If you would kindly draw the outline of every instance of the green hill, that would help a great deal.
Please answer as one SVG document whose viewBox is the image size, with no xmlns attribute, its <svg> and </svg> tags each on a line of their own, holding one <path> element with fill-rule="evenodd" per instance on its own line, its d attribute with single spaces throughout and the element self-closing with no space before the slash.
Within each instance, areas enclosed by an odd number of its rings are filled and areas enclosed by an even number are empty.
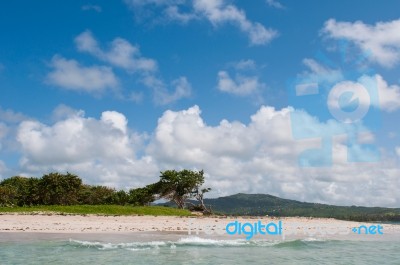
<svg viewBox="0 0 400 265">
<path fill-rule="evenodd" d="M 213 211 L 217 213 L 232 215 L 264 216 L 264 215 L 281 217 L 286 216 L 318 217 L 333 218 L 348 220 L 365 221 L 400 221 L 400 208 L 394 208 L 370 207 L 348 206 L 336 206 L 323 204 L 302 202 L 293 200 L 285 199 L 265 194 L 246 194 L 240 193 L 234 195 L 212 199 L 205 199 L 205 204 L 211 206 Z"/>
</svg>

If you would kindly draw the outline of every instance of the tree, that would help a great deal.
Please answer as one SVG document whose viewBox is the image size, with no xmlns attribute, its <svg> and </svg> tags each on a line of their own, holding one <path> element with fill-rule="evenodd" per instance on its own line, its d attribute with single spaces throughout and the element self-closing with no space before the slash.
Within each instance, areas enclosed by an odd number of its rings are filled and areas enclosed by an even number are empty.
<svg viewBox="0 0 400 265">
<path fill-rule="evenodd" d="M 194 191 L 193 196 L 199 203 L 198 208 L 206 214 L 211 214 L 211 208 L 207 208 L 207 207 L 204 202 L 204 194 L 212 190 L 210 189 L 212 188 L 204 188 L 200 190 L 201 189 L 197 188 Z"/>
<path fill-rule="evenodd" d="M 199 171 L 194 171 L 185 169 L 180 171 L 172 170 L 168 170 L 161 173 L 160 180 L 157 185 L 158 192 L 160 195 L 160 197 L 173 201 L 177 204 L 178 208 L 183 209 L 185 205 L 187 199 L 192 197 L 200 188 L 204 182 L 204 174 L 203 170 Z"/>
<path fill-rule="evenodd" d="M 112 202 L 113 204 L 124 205 L 126 205 L 128 203 L 129 199 L 129 194 L 123 190 L 118 190 L 120 191 L 116 191 L 113 193 Z"/>
<path fill-rule="evenodd" d="M 0 186 L 1 186 L 4 193 L 7 189 L 9 192 L 8 204 L 21 206 L 38 204 L 39 200 L 39 196 L 38 185 L 39 180 L 36 178 L 30 178 L 18 176 L 14 176 L 4 180 L 0 182 Z"/>
<path fill-rule="evenodd" d="M 8 207 L 9 206 L 14 206 L 17 202 L 17 200 L 15 198 L 16 191 L 15 187 L 14 187 L 7 185 L 3 185 L 5 186 L 0 186 L 0 206 L 4 207 L 4 206 Z"/>
<path fill-rule="evenodd" d="M 2 186 L 4 191 L 8 191 L 9 192 L 8 199 L 8 203 L 12 205 L 17 204 L 15 205 L 21 206 L 25 205 L 26 199 L 29 196 L 28 191 L 28 178 L 19 176 L 13 176 L 13 177 L 3 180 L 0 184 L 0 186 Z"/>
<path fill-rule="evenodd" d="M 156 199 L 155 191 L 153 188 L 153 184 L 152 184 L 142 188 L 131 189 L 129 192 L 129 198 L 128 202 L 136 206 L 143 206 L 148 205 Z"/>
<path fill-rule="evenodd" d="M 39 189 L 41 193 L 41 202 L 46 205 L 68 205 L 77 204 L 79 196 L 79 192 L 82 186 L 82 180 L 77 176 L 69 173 L 65 174 L 55 173 L 51 173 L 43 176 L 40 180 L 39 185 Z"/>
<path fill-rule="evenodd" d="M 25 201 L 26 205 L 31 205 L 29 206 L 41 204 L 40 203 L 41 197 L 41 192 L 39 188 L 40 179 L 38 178 L 32 177 L 28 179 L 28 195 L 25 199 Z"/>
<path fill-rule="evenodd" d="M 79 203 L 84 204 L 91 205 L 95 205 L 110 204 L 113 202 L 115 191 L 116 193 L 115 189 L 103 186 L 97 186 L 83 185 L 79 193 Z"/>
</svg>

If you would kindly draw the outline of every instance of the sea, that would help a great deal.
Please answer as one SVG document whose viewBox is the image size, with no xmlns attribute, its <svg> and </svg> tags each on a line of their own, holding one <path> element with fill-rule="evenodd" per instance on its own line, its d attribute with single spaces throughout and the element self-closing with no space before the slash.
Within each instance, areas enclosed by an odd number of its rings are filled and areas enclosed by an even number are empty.
<svg viewBox="0 0 400 265">
<path fill-rule="evenodd" d="M 400 239 L 381 240 L 332 240 L 312 238 L 308 238 L 289 240 L 257 240 L 209 238 L 198 236 L 179 234 L 134 234 L 116 237 L 112 235 L 89 235 L 85 234 L 63 235 L 36 234 L 0 233 L 0 264 L 33 264 L 89 264 L 93 265 L 102 264 L 160 264 L 165 265 L 188 264 L 294 264 L 298 265 L 323 264 L 358 264 L 362 265 L 391 264 L 400 265 Z"/>
</svg>

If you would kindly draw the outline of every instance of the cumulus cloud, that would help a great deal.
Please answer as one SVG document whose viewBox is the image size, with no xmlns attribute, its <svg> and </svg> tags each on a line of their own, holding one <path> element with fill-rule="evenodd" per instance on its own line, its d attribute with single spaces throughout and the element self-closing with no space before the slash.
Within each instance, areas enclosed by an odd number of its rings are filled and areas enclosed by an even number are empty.
<svg viewBox="0 0 400 265">
<path fill-rule="evenodd" d="M 179 100 L 179 99 L 186 98 L 190 97 L 192 89 L 191 85 L 185 77 L 181 77 L 172 81 L 170 86 L 174 89 L 171 93 L 167 85 L 161 80 L 153 76 L 148 76 L 144 78 L 143 83 L 148 87 L 152 89 L 154 94 L 154 100 L 156 104 L 164 105 L 172 103 Z"/>
<path fill-rule="evenodd" d="M 109 185 L 120 188 L 141 186 L 156 181 L 160 171 L 173 168 L 205 169 L 206 175 L 206 185 L 213 188 L 213 196 L 230 195 L 238 192 L 255 193 L 267 193 L 287 198 L 321 203 L 392 206 L 396 206 L 400 201 L 398 191 L 400 184 L 398 177 L 400 171 L 396 164 L 397 160 L 387 158 L 377 163 L 348 163 L 347 158 L 347 136 L 353 132 L 343 129 L 343 124 L 335 121 L 321 122 L 306 112 L 290 108 L 276 109 L 266 106 L 260 107 L 258 111 L 250 117 L 250 122 L 246 123 L 224 120 L 214 126 L 208 125 L 202 117 L 200 108 L 196 106 L 180 111 L 165 111 L 158 121 L 157 127 L 151 135 L 132 131 L 124 114 L 114 111 L 104 111 L 99 118 L 86 117 L 83 111 L 72 111 L 64 106 L 57 109 L 60 118 L 49 125 L 33 120 L 22 121 L 18 127 L 16 138 L 19 143 L 21 155 L 19 174 L 38 175 L 55 170 L 73 172 L 81 176 L 86 183 Z M 295 140 L 292 135 L 291 118 L 294 113 L 302 122 L 303 130 L 326 132 L 344 132 L 334 137 L 332 146 L 333 166 L 328 168 L 298 168 L 298 156 L 310 148 L 319 148 L 322 143 L 320 138 L 300 140 Z M 364 134 L 359 137 L 359 143 L 374 143 L 374 134 Z M 360 154 L 364 151 L 360 145 Z"/>
<path fill-rule="evenodd" d="M 75 42 L 79 51 L 88 53 L 95 57 L 116 67 L 119 67 L 131 74 L 138 74 L 140 82 L 152 90 L 154 102 L 161 105 L 169 104 L 179 100 L 190 96 L 192 88 L 186 77 L 182 76 L 172 81 L 170 85 L 168 85 L 159 77 L 158 70 L 157 61 L 142 56 L 138 47 L 132 44 L 126 40 L 121 38 L 117 38 L 112 41 L 110 49 L 107 51 L 101 49 L 99 44 L 91 32 L 87 30 L 85 31 L 75 38 Z M 126 99 L 136 102 L 141 101 L 144 95 L 134 90 Z"/>
<path fill-rule="evenodd" d="M 279 9 L 285 9 L 285 6 L 283 5 L 279 2 L 275 0 L 267 0 L 266 2 L 269 6 Z"/>
<path fill-rule="evenodd" d="M 381 65 L 387 67 L 392 67 L 399 63 L 400 59 L 400 19 L 386 22 L 379 22 L 374 25 L 370 25 L 366 24 L 361 21 L 351 22 L 341 22 L 334 19 L 329 19 L 325 24 L 322 31 L 329 37 L 335 39 L 345 39 L 353 43 L 361 49 L 364 53 L 368 55 L 368 59 Z"/>
<path fill-rule="evenodd" d="M 304 60 L 303 58 L 303 63 L 309 70 L 302 74 L 308 78 L 306 79 L 314 80 L 314 82 L 327 82 L 331 83 L 336 82 L 343 79 L 343 75 L 340 69 L 332 69 L 327 66 L 324 65 L 313 59 L 309 58 L 305 58 Z"/>
<path fill-rule="evenodd" d="M 223 0 L 198 0 L 190 1 L 191 5 L 188 7 L 192 9 L 185 13 L 180 11 L 180 7 L 187 7 L 186 2 L 177 0 L 147 0 L 145 1 L 129 0 L 124 1 L 134 10 L 137 12 L 138 8 L 148 5 L 158 8 L 162 8 L 168 19 L 186 23 L 191 20 L 204 18 L 209 21 L 212 25 L 216 27 L 223 24 L 232 24 L 238 27 L 240 31 L 241 31 L 247 35 L 252 45 L 263 45 L 268 43 L 277 36 L 277 31 L 266 27 L 257 22 L 254 22 L 248 19 L 245 11 L 232 4 L 228 4 Z"/>
<path fill-rule="evenodd" d="M 237 62 L 233 65 L 235 69 L 240 70 L 252 70 L 256 69 L 256 64 L 254 60 L 248 59 L 246 60 L 241 60 Z"/>
<path fill-rule="evenodd" d="M 243 60 L 229 64 L 231 68 L 235 69 L 235 76 L 232 78 L 228 71 L 222 70 L 218 72 L 217 81 L 217 89 L 222 92 L 232 94 L 238 96 L 251 96 L 255 98 L 258 103 L 262 103 L 262 98 L 261 94 L 262 90 L 266 88 L 265 84 L 259 80 L 257 73 L 257 65 L 253 60 L 247 59 L 249 60 Z"/>
<path fill-rule="evenodd" d="M 52 84 L 68 90 L 81 91 L 92 93 L 100 93 L 109 88 L 116 88 L 118 85 L 118 81 L 111 68 L 104 66 L 92 66 L 88 67 L 80 65 L 76 60 L 69 60 L 57 55 L 52 58 L 51 65 L 53 69 L 46 77 L 46 81 L 50 84 Z"/>
<path fill-rule="evenodd" d="M 179 7 L 174 5 L 175 6 L 169 6 L 165 8 L 164 12 L 168 20 L 173 20 L 181 22 L 185 24 L 195 19 L 200 19 L 200 17 L 195 13 L 184 13 L 179 10 Z"/>
<path fill-rule="evenodd" d="M 10 152 L 14 152 L 19 148 L 15 140 L 15 132 L 20 122 L 31 119 L 29 117 L 21 113 L 13 111 L 12 109 L 3 109 L 0 105 L 0 155 L 2 151 L 7 152 L 6 157 L 9 156 Z M 4 168 L 6 168 L 5 165 L 4 163 Z"/>
<path fill-rule="evenodd" d="M 74 115 L 71 111 L 67 116 L 51 125 L 47 125 L 37 121 L 24 121 L 19 126 L 16 138 L 20 145 L 22 154 L 21 167 L 26 172 L 42 173 L 54 170 L 70 171 L 80 173 L 88 182 L 112 185 L 118 187 L 148 183 L 147 178 L 156 177 L 156 168 L 152 163 L 152 159 L 144 156 L 137 160 L 135 153 L 139 151 L 143 136 L 130 132 L 127 126 L 128 121 L 123 114 L 113 111 L 104 111 L 99 119 L 85 117 L 83 111 L 76 111 Z"/>
<path fill-rule="evenodd" d="M 334 164 L 332 168 L 321 169 L 311 168 L 297 168 L 297 158 L 300 153 L 311 146 L 319 146 L 319 139 L 312 139 L 308 141 L 295 141 L 292 136 L 290 126 L 290 115 L 295 110 L 288 108 L 279 110 L 269 107 L 261 107 L 257 113 L 252 116 L 249 124 L 223 120 L 218 126 L 208 126 L 201 117 L 200 107 L 195 106 L 186 110 L 176 112 L 168 111 L 160 118 L 154 137 L 148 148 L 148 154 L 155 158 L 162 167 L 186 167 L 199 169 L 204 168 L 208 175 L 207 183 L 212 186 L 218 195 L 238 192 L 261 193 L 268 193 L 295 199 L 343 204 L 384 205 L 396 205 L 400 199 L 395 190 L 400 184 L 396 176 L 397 169 L 385 169 L 387 165 L 365 164 L 361 166 L 347 162 L 347 154 L 346 137 L 337 138 L 333 144 Z M 327 131 L 336 130 L 340 132 L 342 124 L 332 121 L 328 123 L 321 123 L 304 112 L 299 112 L 297 117 L 303 117 L 305 129 L 312 130 L 316 128 Z M 372 185 L 358 185 L 361 183 L 369 183 Z"/>
<path fill-rule="evenodd" d="M 308 68 L 309 70 L 302 73 L 301 76 L 305 79 L 301 81 L 305 83 L 304 88 L 309 88 L 313 86 L 316 90 L 319 84 L 327 82 L 325 83 L 331 84 L 330 88 L 346 82 L 349 84 L 349 88 L 351 91 L 351 86 L 361 85 L 365 87 L 372 87 L 378 91 L 377 96 L 378 100 L 370 100 L 371 95 L 367 98 L 360 97 L 360 104 L 371 104 L 375 107 L 387 112 L 394 112 L 400 108 L 400 87 L 397 85 L 389 85 L 380 74 L 370 75 L 362 75 L 356 80 L 347 80 L 341 69 L 332 69 L 320 63 L 313 59 L 307 58 L 302 61 Z M 298 93 L 302 94 L 302 87 L 298 85 Z"/>
<path fill-rule="evenodd" d="M 378 93 L 377 94 L 378 100 L 374 100 L 374 99 L 370 94 L 368 98 L 362 96 L 358 99 L 360 99 L 360 104 L 371 104 L 372 106 L 389 113 L 400 109 L 400 87 L 396 85 L 390 85 L 385 81 L 381 75 L 378 74 L 373 76 L 364 75 L 360 77 L 354 85 L 361 85 L 364 87 L 371 87 L 377 89 Z"/>
<path fill-rule="evenodd" d="M 141 55 L 139 47 L 131 44 L 126 40 L 121 38 L 117 38 L 113 40 L 108 51 L 102 50 L 93 35 L 90 31 L 86 30 L 75 38 L 75 42 L 79 51 L 88 53 L 98 58 L 99 59 L 116 66 L 132 72 L 142 71 L 147 72 L 151 72 L 157 70 L 157 63 L 155 60 L 146 58 Z"/>
<path fill-rule="evenodd" d="M 28 117 L 22 113 L 16 112 L 10 109 L 3 109 L 0 105 L 0 121 L 7 123 L 11 123 L 13 124 L 18 123 L 24 120 L 28 119 Z"/>
<path fill-rule="evenodd" d="M 265 28 L 262 24 L 248 20 L 244 11 L 231 4 L 227 4 L 222 0 L 195 0 L 193 3 L 194 10 L 199 13 L 206 17 L 213 25 L 217 26 L 223 23 L 232 23 L 237 25 L 241 31 L 247 34 L 250 40 L 250 43 L 254 45 L 260 45 L 265 44 L 269 42 L 278 35 L 275 30 Z"/>
<path fill-rule="evenodd" d="M 385 81 L 381 75 L 375 75 L 375 78 L 377 82 L 379 94 L 379 100 L 380 104 L 379 107 L 384 110 L 388 112 L 393 112 L 399 109 L 400 109 L 400 86 L 396 85 L 390 85 Z"/>
<path fill-rule="evenodd" d="M 218 74 L 218 82 L 217 87 L 220 91 L 240 96 L 245 96 L 254 95 L 259 93 L 261 89 L 265 88 L 265 84 L 259 81 L 258 76 L 245 76 L 240 74 L 236 75 L 235 80 L 231 78 L 227 71 L 220 71 Z"/>
</svg>

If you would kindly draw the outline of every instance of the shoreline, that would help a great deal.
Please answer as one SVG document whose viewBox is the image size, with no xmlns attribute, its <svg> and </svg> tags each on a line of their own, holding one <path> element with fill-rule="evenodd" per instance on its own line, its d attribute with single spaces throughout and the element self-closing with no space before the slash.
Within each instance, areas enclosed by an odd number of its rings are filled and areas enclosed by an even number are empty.
<svg viewBox="0 0 400 265">
<path fill-rule="evenodd" d="M 160 238 L 174 238 L 186 236 L 221 239 L 245 239 L 245 235 L 228 235 L 225 229 L 227 224 L 234 222 L 254 224 L 259 221 L 264 224 L 271 223 L 277 224 L 281 220 L 282 228 L 282 235 L 255 235 L 250 239 L 263 240 L 322 239 L 337 240 L 400 240 L 400 225 L 388 224 L 382 224 L 384 233 L 372 235 L 355 233 L 351 230 L 362 225 L 369 226 L 378 225 L 374 223 L 364 223 L 339 220 L 331 218 L 289 217 L 278 218 L 274 217 L 227 217 L 223 216 L 217 217 L 192 216 L 188 217 L 166 216 L 120 216 L 88 215 L 40 213 L 31 214 L 11 213 L 2 213 L 0 217 L 0 242 L 21 238 L 50 238 L 54 235 L 59 238 L 103 239 L 119 238 L 125 240 L 140 239 L 145 240 L 156 240 Z"/>
</svg>

